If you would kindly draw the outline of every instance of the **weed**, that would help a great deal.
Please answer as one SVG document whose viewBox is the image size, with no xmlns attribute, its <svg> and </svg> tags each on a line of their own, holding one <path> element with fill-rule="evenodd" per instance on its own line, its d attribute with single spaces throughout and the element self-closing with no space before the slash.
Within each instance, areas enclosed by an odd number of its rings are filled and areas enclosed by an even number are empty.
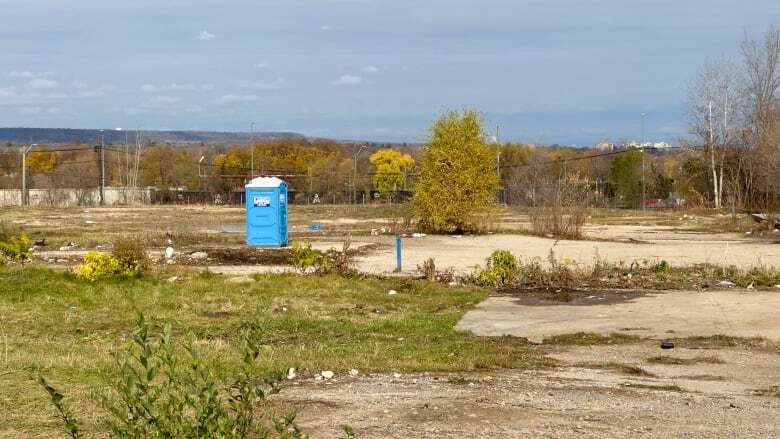
<svg viewBox="0 0 780 439">
<path fill-rule="evenodd" d="M 351 251 L 350 252 L 351 240 L 347 239 L 343 243 L 341 252 L 331 248 L 319 259 L 319 263 L 316 271 L 320 274 L 335 274 L 341 276 L 350 276 L 355 274 L 354 263 Z"/>
<path fill-rule="evenodd" d="M 22 263 L 30 258 L 30 240 L 25 232 L 21 231 L 16 235 L 12 234 L 7 236 L 2 240 L 0 242 L 0 254 L 15 262 Z"/>
<path fill-rule="evenodd" d="M 293 253 L 291 258 L 291 262 L 300 272 L 304 273 L 315 268 L 321 263 L 322 255 L 311 248 L 311 243 L 307 241 L 308 242 L 302 243 L 297 241 L 293 243 Z"/>
<path fill-rule="evenodd" d="M 417 265 L 417 271 L 421 274 L 423 278 L 430 281 L 434 281 L 436 277 L 436 267 L 435 263 L 434 258 L 429 258 L 422 263 Z"/>
<path fill-rule="evenodd" d="M 151 262 L 140 240 L 125 238 L 119 238 L 114 241 L 112 256 L 118 261 L 120 270 L 125 273 L 130 274 L 139 274 L 149 271 L 151 267 Z"/>
<path fill-rule="evenodd" d="M 776 397 L 780 398 L 780 386 L 772 386 L 765 389 L 763 389 L 759 390 L 755 393 L 761 396 L 765 396 Z"/>
<path fill-rule="evenodd" d="M 261 353 L 255 334 L 244 334 L 241 346 L 242 367 L 235 377 L 222 384 L 216 377 L 212 366 L 204 360 L 191 339 L 180 344 L 174 343 L 171 326 L 167 325 L 161 330 L 152 326 L 140 315 L 132 337 L 132 343 L 126 350 L 114 354 L 118 377 L 111 383 L 112 391 L 99 396 L 98 403 L 108 414 L 106 423 L 112 436 L 136 438 L 147 437 L 218 437 L 227 438 L 268 437 L 272 432 L 262 422 L 272 421 L 275 436 L 287 438 L 305 437 L 295 424 L 295 413 L 290 413 L 279 416 L 273 414 L 266 400 L 267 396 L 278 393 L 281 374 L 256 375 L 253 371 L 255 362 Z M 72 413 L 64 404 L 62 394 L 49 385 L 45 378 L 40 378 L 39 382 L 47 392 L 72 437 L 79 437 L 79 426 Z"/>
<path fill-rule="evenodd" d="M 612 362 L 605 363 L 586 363 L 578 364 L 575 366 L 594 369 L 604 369 L 613 370 L 620 373 L 633 376 L 654 377 L 655 375 L 637 366 L 622 363 Z"/>
<path fill-rule="evenodd" d="M 69 404 L 64 400 L 64 396 L 56 389 L 49 384 L 45 377 L 39 376 L 37 381 L 49 396 L 51 404 L 54 406 L 57 411 L 59 417 L 62 422 L 64 427 L 72 439 L 79 439 L 81 436 L 81 427 L 74 414 Z"/>
<path fill-rule="evenodd" d="M 667 385 L 657 385 L 638 383 L 626 383 L 621 385 L 624 387 L 635 388 L 653 390 L 662 391 L 679 392 L 681 393 L 686 391 L 679 386 L 675 384 Z"/>
<path fill-rule="evenodd" d="M 763 347 L 769 345 L 769 341 L 761 337 L 737 337 L 719 334 L 711 336 L 696 336 L 673 340 L 676 344 L 682 347 L 695 348 L 718 348 L 739 347 L 750 348 Z"/>
<path fill-rule="evenodd" d="M 513 284 L 517 278 L 519 273 L 519 267 L 518 262 L 514 255 L 508 250 L 496 250 L 489 257 L 485 268 L 477 270 L 475 277 L 478 284 L 485 286 L 490 286 L 500 288 Z"/>
<path fill-rule="evenodd" d="M 652 364 L 673 365 L 693 365 L 702 363 L 707 364 L 721 364 L 725 362 L 718 357 L 708 356 L 689 358 L 682 358 L 667 356 L 655 356 L 647 359 L 647 362 Z"/>
<path fill-rule="evenodd" d="M 626 344 L 635 343 L 641 340 L 638 336 L 630 335 L 619 333 L 611 333 L 607 336 L 594 333 L 579 332 L 579 333 L 568 334 L 552 336 L 543 340 L 543 344 L 551 345 L 576 346 L 604 345 L 615 344 Z"/>
</svg>

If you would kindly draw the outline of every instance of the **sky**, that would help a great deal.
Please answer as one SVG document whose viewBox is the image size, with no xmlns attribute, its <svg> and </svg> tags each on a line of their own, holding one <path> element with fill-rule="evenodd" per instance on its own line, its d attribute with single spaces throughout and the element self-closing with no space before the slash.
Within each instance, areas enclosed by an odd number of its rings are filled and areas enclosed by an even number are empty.
<svg viewBox="0 0 780 439">
<path fill-rule="evenodd" d="M 641 112 L 646 112 L 646 139 L 670 142 L 687 135 L 683 110 L 686 86 L 706 58 L 739 57 L 738 46 L 745 33 L 758 36 L 770 25 L 780 25 L 780 1 L 772 0 L 197 0 L 182 1 L 156 0 L 0 0 L 0 126 L 248 131 L 253 123 L 255 131 L 292 131 L 315 137 L 400 142 L 423 142 L 431 124 L 443 110 L 473 108 L 481 112 L 491 132 L 497 126 L 501 141 L 587 145 L 605 139 L 638 139 L 641 135 Z"/>
</svg>

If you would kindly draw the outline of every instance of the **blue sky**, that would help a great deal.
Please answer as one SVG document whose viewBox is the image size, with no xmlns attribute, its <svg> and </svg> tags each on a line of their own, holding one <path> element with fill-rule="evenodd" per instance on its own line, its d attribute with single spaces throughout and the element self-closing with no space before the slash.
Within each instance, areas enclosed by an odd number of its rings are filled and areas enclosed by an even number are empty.
<svg viewBox="0 0 780 439">
<path fill-rule="evenodd" d="M 431 121 L 443 110 L 468 107 L 481 110 L 490 126 L 499 125 L 502 139 L 532 142 L 588 144 L 603 138 L 639 138 L 641 112 L 647 112 L 647 138 L 670 141 L 686 134 L 682 111 L 686 83 L 707 57 L 736 56 L 738 44 L 745 31 L 758 35 L 770 24 L 780 24 L 780 3 L 776 0 L 479 0 L 261 0 L 121 1 L 37 0 L 0 2 L 0 126 L 173 129 L 248 131 L 252 121 L 258 131 L 294 131 L 315 137 L 421 142 Z"/>
</svg>

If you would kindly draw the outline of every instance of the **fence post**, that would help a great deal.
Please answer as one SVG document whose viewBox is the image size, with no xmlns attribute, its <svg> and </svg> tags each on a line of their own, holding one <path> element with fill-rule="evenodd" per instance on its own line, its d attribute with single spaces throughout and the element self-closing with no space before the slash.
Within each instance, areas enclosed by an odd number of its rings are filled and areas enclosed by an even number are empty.
<svg viewBox="0 0 780 439">
<path fill-rule="evenodd" d="M 396 272 L 401 272 L 402 268 L 402 243 L 401 236 L 402 235 L 398 234 L 395 236 L 396 240 Z"/>
</svg>

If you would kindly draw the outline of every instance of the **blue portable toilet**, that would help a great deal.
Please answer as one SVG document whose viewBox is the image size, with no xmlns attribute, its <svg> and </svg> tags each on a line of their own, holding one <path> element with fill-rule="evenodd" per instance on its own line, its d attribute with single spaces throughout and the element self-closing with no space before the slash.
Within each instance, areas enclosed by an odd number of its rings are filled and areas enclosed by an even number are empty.
<svg viewBox="0 0 780 439">
<path fill-rule="evenodd" d="M 288 187 L 284 181 L 275 177 L 259 177 L 250 181 L 245 187 L 246 213 L 246 224 L 247 246 L 282 247 L 287 245 L 288 239 L 287 201 Z"/>
</svg>

